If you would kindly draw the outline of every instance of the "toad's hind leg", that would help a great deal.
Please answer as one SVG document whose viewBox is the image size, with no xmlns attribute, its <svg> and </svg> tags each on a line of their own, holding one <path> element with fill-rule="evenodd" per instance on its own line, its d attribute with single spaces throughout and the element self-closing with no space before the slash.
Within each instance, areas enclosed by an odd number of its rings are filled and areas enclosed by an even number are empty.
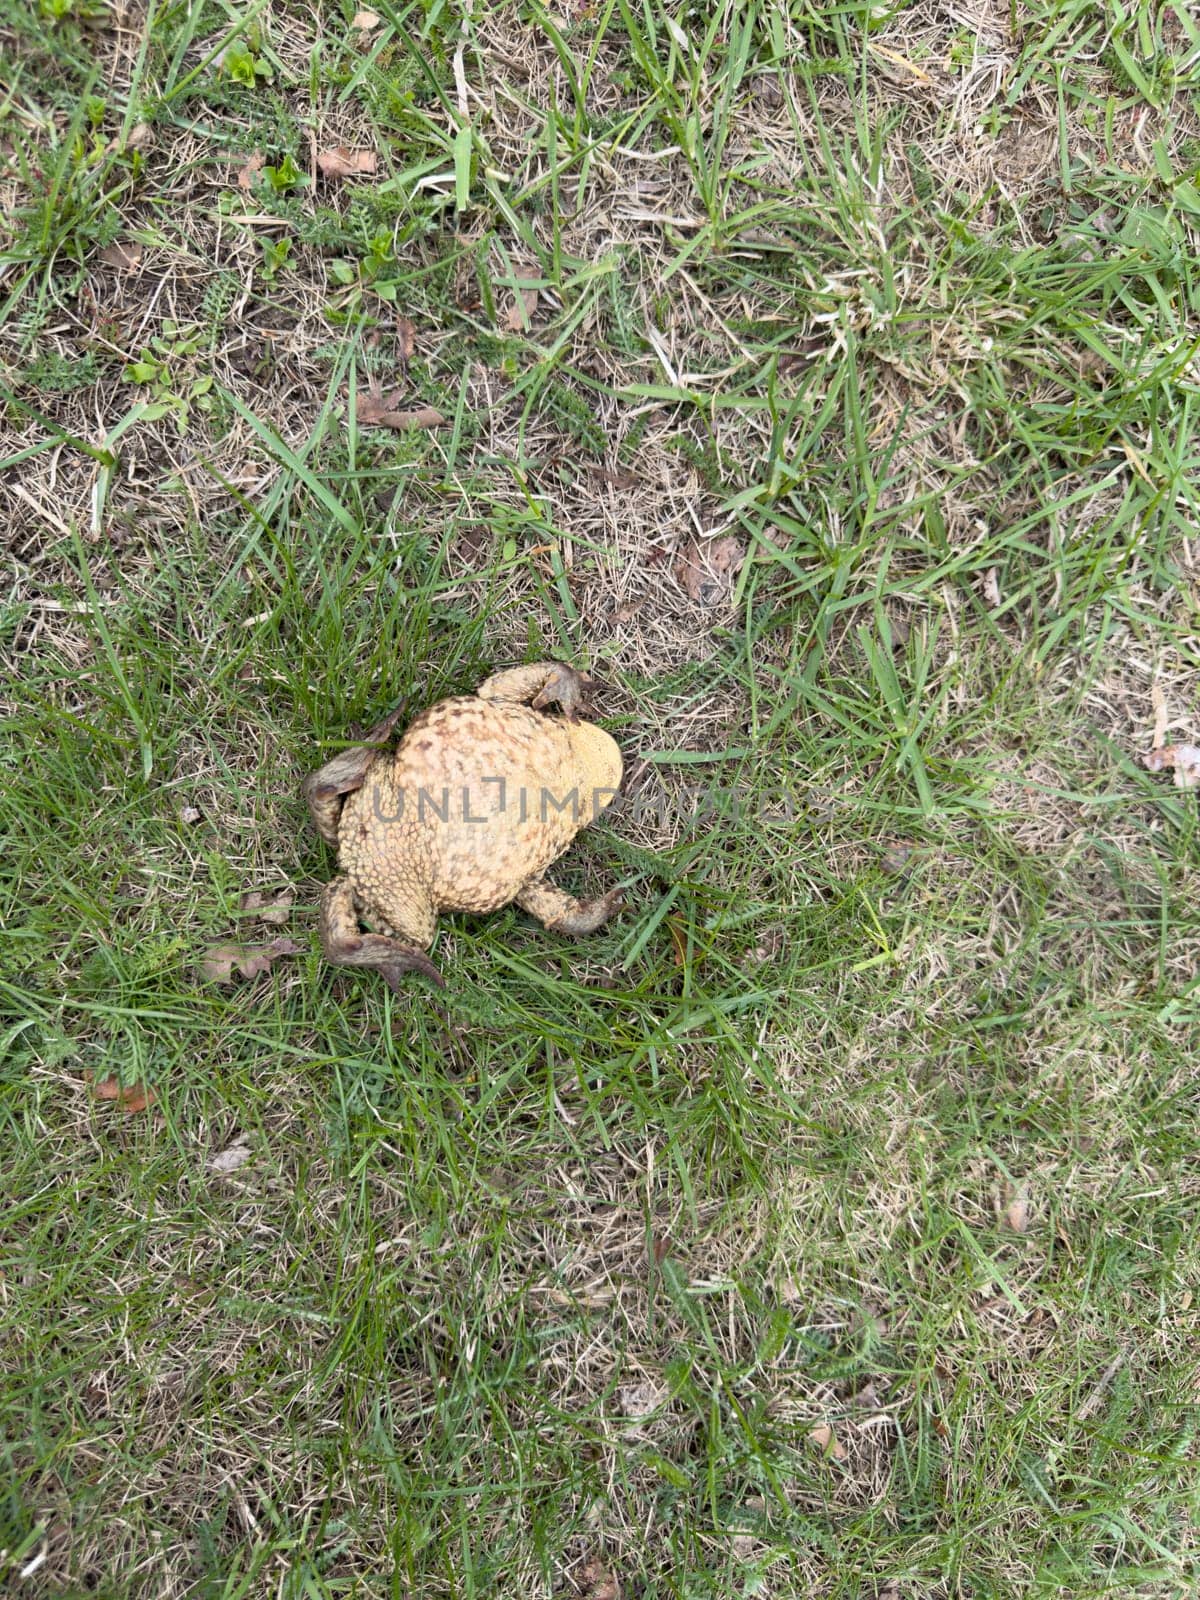
<svg viewBox="0 0 1200 1600">
<path fill-rule="evenodd" d="M 586 694 L 594 681 L 591 677 L 564 663 L 543 662 L 501 671 L 490 676 L 475 691 L 483 700 L 528 703 L 539 711 L 556 702 L 569 720 L 577 720 L 581 713 L 587 714 Z"/>
<path fill-rule="evenodd" d="M 365 744 L 344 749 L 304 780 L 303 791 L 313 823 L 324 840 L 334 847 L 338 842 L 338 825 L 344 796 L 361 788 L 372 765 L 380 753 L 380 747 L 389 736 L 403 712 L 403 705 L 371 728 L 365 735 Z"/>
<path fill-rule="evenodd" d="M 333 964 L 376 968 L 394 990 L 399 991 L 401 974 L 410 971 L 419 972 L 440 987 L 444 987 L 444 980 L 432 960 L 417 946 L 388 935 L 361 932 L 352 887 L 347 877 L 338 877 L 327 885 L 322 896 L 319 925 L 322 946 L 326 959 Z"/>
<path fill-rule="evenodd" d="M 542 878 L 526 886 L 516 897 L 516 903 L 553 931 L 582 935 L 595 932 L 624 905 L 624 893 L 618 888 L 589 901 L 581 902 Z"/>
</svg>

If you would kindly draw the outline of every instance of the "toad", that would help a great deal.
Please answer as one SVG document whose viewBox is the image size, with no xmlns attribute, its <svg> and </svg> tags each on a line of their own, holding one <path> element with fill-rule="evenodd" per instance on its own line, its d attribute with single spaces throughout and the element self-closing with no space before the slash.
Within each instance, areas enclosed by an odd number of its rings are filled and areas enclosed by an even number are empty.
<svg viewBox="0 0 1200 1600">
<path fill-rule="evenodd" d="M 338 851 L 340 871 L 321 896 L 320 934 L 325 957 L 334 964 L 377 969 L 395 990 L 403 973 L 415 970 L 441 986 L 442 976 L 427 954 L 440 912 L 488 913 L 514 902 L 552 930 L 581 935 L 595 931 L 622 906 L 619 888 L 582 903 L 557 887 L 545 876 L 549 867 L 616 796 L 622 775 L 622 756 L 612 736 L 581 716 L 591 679 L 565 664 L 548 662 L 497 672 L 471 695 L 444 699 L 416 716 L 391 752 L 384 747 L 403 711 L 394 712 L 369 731 L 364 744 L 344 750 L 307 778 L 303 790 L 316 829 Z"/>
</svg>

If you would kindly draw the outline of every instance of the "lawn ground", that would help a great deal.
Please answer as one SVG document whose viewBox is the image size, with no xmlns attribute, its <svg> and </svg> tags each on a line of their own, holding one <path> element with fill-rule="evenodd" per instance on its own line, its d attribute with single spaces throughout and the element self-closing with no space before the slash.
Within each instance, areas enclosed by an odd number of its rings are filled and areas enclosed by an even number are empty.
<svg viewBox="0 0 1200 1600">
<path fill-rule="evenodd" d="M 1199 739 L 1200 28 L 1187 5 L 1048 0 L 881 5 L 640 0 L 466 5 L 0 0 L 0 468 L 5 556 L 0 894 L 0 1586 L 12 1596 L 201 1597 L 800 1597 L 907 1600 L 1194 1596 L 1200 1583 L 1197 795 L 1143 763 L 1152 746 Z M 305 820 L 301 776 L 392 705 L 470 689 L 493 667 L 551 655 L 595 666 L 634 779 L 626 805 L 579 840 L 557 878 L 580 893 L 627 882 L 627 913 L 586 942 L 555 937 L 518 912 L 444 919 L 435 951 L 447 992 L 324 967 L 314 908 L 333 861 Z M 217 984 L 202 965 L 213 945 L 294 943 L 254 977 Z M 433 408 L 412 427 L 370 419 Z"/>
</svg>

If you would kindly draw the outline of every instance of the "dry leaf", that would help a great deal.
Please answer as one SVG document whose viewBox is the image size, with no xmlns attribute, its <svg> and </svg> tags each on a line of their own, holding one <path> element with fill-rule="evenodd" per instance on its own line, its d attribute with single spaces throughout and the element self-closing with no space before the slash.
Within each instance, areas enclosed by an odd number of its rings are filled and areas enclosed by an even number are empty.
<svg viewBox="0 0 1200 1600">
<path fill-rule="evenodd" d="M 1175 744 L 1152 750 L 1144 759 L 1145 768 L 1153 772 L 1173 769 L 1175 787 L 1182 789 L 1191 789 L 1200 785 L 1200 747 L 1188 744 Z"/>
<path fill-rule="evenodd" d="M 589 1562 L 580 1575 L 580 1592 L 584 1600 L 621 1600 L 621 1589 L 616 1577 L 609 1572 L 597 1557 Z"/>
<path fill-rule="evenodd" d="M 147 1109 L 157 1098 L 154 1089 L 139 1083 L 122 1085 L 118 1077 L 112 1076 L 95 1082 L 91 1069 L 84 1071 L 84 1081 L 91 1083 L 95 1097 L 100 1100 L 118 1102 L 126 1113 L 137 1114 Z"/>
<path fill-rule="evenodd" d="M 688 941 L 687 931 L 678 918 L 668 916 L 667 921 L 668 929 L 672 940 L 675 966 L 685 967 L 687 963 Z"/>
<path fill-rule="evenodd" d="M 239 899 L 239 914 L 257 914 L 262 921 L 280 927 L 288 920 L 295 892 L 289 889 L 272 894 L 260 891 L 244 892 Z"/>
<path fill-rule="evenodd" d="M 880 857 L 880 869 L 890 875 L 897 876 L 906 873 L 915 848 L 911 842 L 903 840 L 893 840 L 886 845 Z"/>
<path fill-rule="evenodd" d="M 1024 1194 L 1016 1194 L 1009 1203 L 1005 1211 L 1005 1220 L 1009 1228 L 1015 1232 L 1023 1234 L 1027 1231 L 1029 1216 L 1028 1202 Z"/>
<path fill-rule="evenodd" d="M 504 315 L 501 325 L 504 331 L 514 333 L 525 331 L 531 322 L 538 305 L 539 291 L 535 288 L 526 288 L 517 291 L 512 304 Z"/>
<path fill-rule="evenodd" d="M 627 468 L 619 466 L 614 468 L 610 468 L 602 466 L 595 466 L 590 469 L 593 476 L 601 482 L 619 489 L 632 489 L 637 487 L 640 481 L 637 474 Z"/>
<path fill-rule="evenodd" d="M 707 606 L 717 605 L 727 594 L 734 576 L 744 560 L 744 548 L 734 536 L 725 536 L 719 539 L 701 542 L 691 539 L 676 564 L 675 575 L 694 601 Z"/>
<path fill-rule="evenodd" d="M 832 1426 L 823 1423 L 815 1426 L 809 1431 L 809 1438 L 821 1451 L 824 1457 L 840 1461 L 845 1459 L 846 1451 L 838 1439 Z"/>
<path fill-rule="evenodd" d="M 201 820 L 202 812 L 192 804 L 186 804 L 180 808 L 179 815 L 180 822 L 186 825 L 191 825 Z"/>
<path fill-rule="evenodd" d="M 461 531 L 457 546 L 459 555 L 468 565 L 473 565 L 484 552 L 489 550 L 492 538 L 491 530 L 483 524 L 472 524 Z"/>
<path fill-rule="evenodd" d="M 795 349 L 780 354 L 777 364 L 778 375 L 784 377 L 803 371 L 813 363 L 826 347 L 827 341 L 819 334 L 801 339 Z"/>
<path fill-rule="evenodd" d="M 1001 608 L 1002 600 L 998 578 L 998 569 L 993 566 L 988 569 L 984 575 L 981 588 L 984 601 L 993 610 Z"/>
<path fill-rule="evenodd" d="M 120 136 L 113 139 L 106 148 L 106 154 L 113 154 L 131 150 L 139 151 L 147 149 L 153 142 L 153 130 L 148 123 L 139 123 L 130 130 L 128 136 L 122 140 Z"/>
<path fill-rule="evenodd" d="M 135 272 L 139 270 L 143 259 L 143 251 L 141 246 L 135 243 L 117 241 L 101 249 L 98 258 L 105 264 L 119 271 L 126 272 Z"/>
<path fill-rule="evenodd" d="M 227 1175 L 239 1169 L 251 1158 L 252 1150 L 244 1140 L 239 1140 L 211 1158 L 208 1164 L 210 1171 L 218 1175 Z"/>
<path fill-rule="evenodd" d="M 379 26 L 381 19 L 375 12 L 364 9 L 357 12 L 353 18 L 351 23 L 351 27 L 361 32 L 368 32 Z"/>
<path fill-rule="evenodd" d="M 415 347 L 415 327 L 412 321 L 406 317 L 398 317 L 397 322 L 397 341 L 399 358 L 402 368 L 406 371 Z"/>
<path fill-rule="evenodd" d="M 652 1414 L 667 1398 L 665 1389 L 651 1382 L 621 1385 L 617 1392 L 617 1399 L 622 1413 L 626 1418 L 641 1419 Z"/>
<path fill-rule="evenodd" d="M 270 970 L 272 962 L 277 958 L 298 953 L 302 947 L 289 938 L 279 937 L 266 945 L 258 946 L 231 943 L 211 947 L 201 962 L 201 972 L 205 979 L 219 983 L 231 983 L 235 969 L 247 980 Z"/>
<path fill-rule="evenodd" d="M 356 412 L 358 424 L 365 426 L 380 426 L 398 430 L 413 428 L 427 429 L 441 426 L 445 420 L 444 416 L 432 406 L 406 409 L 395 409 L 396 402 L 402 397 L 399 390 L 386 395 L 373 385 L 357 393 Z"/>
<path fill-rule="evenodd" d="M 375 175 L 377 168 L 377 157 L 375 152 L 367 150 L 352 150 L 344 145 L 318 153 L 316 159 L 317 166 L 323 175 L 332 180 Z"/>
<path fill-rule="evenodd" d="M 255 152 L 250 155 L 245 164 L 238 172 L 236 179 L 238 187 L 248 193 L 252 191 L 255 177 L 264 167 L 265 159 L 261 153 Z"/>
</svg>

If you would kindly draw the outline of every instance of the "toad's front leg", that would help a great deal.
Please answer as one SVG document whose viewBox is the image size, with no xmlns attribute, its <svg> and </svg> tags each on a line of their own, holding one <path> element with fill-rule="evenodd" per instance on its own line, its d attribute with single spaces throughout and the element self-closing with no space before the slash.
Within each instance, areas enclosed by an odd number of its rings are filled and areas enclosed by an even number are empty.
<svg viewBox="0 0 1200 1600">
<path fill-rule="evenodd" d="M 585 935 L 595 931 L 624 906 L 624 894 L 618 887 L 592 900 L 581 902 L 543 878 L 527 885 L 516 897 L 516 903 L 551 930 L 576 935 Z"/>
<path fill-rule="evenodd" d="M 490 676 L 476 690 L 477 697 L 488 700 L 531 704 L 534 709 L 540 710 L 557 703 L 569 721 L 577 721 L 581 714 L 589 714 L 586 698 L 588 690 L 596 686 L 596 679 L 564 663 L 542 662 L 526 666 L 503 670 Z"/>
<path fill-rule="evenodd" d="M 345 748 L 304 780 L 303 791 L 314 826 L 327 843 L 336 848 L 338 841 L 338 826 L 344 797 L 362 787 L 370 770 L 405 709 L 402 705 L 367 731 L 364 744 Z"/>
<path fill-rule="evenodd" d="M 319 925 L 322 946 L 326 959 L 334 964 L 377 969 L 392 988 L 399 993 L 400 978 L 405 972 L 417 971 L 440 987 L 444 987 L 444 979 L 431 959 L 417 946 L 387 935 L 361 932 L 352 885 L 346 877 L 338 877 L 327 885 L 322 896 Z"/>
</svg>

